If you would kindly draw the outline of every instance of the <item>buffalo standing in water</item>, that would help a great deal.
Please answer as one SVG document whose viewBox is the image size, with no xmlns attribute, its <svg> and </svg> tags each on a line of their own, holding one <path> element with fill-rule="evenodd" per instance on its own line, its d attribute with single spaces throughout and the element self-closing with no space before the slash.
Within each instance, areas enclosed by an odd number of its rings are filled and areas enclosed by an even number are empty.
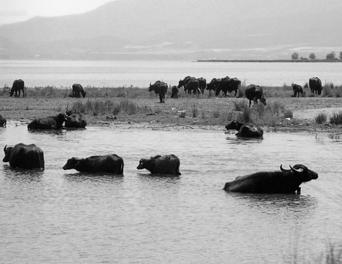
<svg viewBox="0 0 342 264">
<path fill-rule="evenodd" d="M 245 95 L 248 100 L 249 100 L 249 108 L 251 105 L 251 101 L 254 101 L 255 105 L 258 101 L 258 100 L 264 104 L 265 106 L 266 104 L 266 100 L 263 94 L 263 88 L 257 85 L 252 84 L 248 86 L 247 87 L 245 91 Z"/>
<path fill-rule="evenodd" d="M 110 155 L 96 156 L 92 156 L 85 158 L 77 158 L 73 157 L 68 159 L 67 163 L 63 166 L 63 169 L 66 170 L 74 169 L 81 172 L 96 173 L 102 173 L 123 174 L 124 163 L 122 158 L 115 154 Z"/>
<path fill-rule="evenodd" d="M 82 115 L 75 113 L 67 115 L 66 114 L 65 127 L 68 128 L 85 128 L 87 124 L 87 122 L 83 119 Z"/>
<path fill-rule="evenodd" d="M 321 95 L 322 88 L 322 84 L 321 80 L 317 77 L 313 77 L 309 79 L 309 85 L 310 89 L 313 94 Z M 306 86 L 307 88 L 307 85 Z"/>
<path fill-rule="evenodd" d="M 18 143 L 20 144 L 17 144 L 13 147 L 9 147 L 5 146 L 4 149 L 5 157 L 3 158 L 3 162 L 9 162 L 11 167 L 13 168 L 32 169 L 44 169 L 44 156 L 43 152 L 40 148 L 33 144 L 29 145 L 26 145 L 22 143 Z"/>
<path fill-rule="evenodd" d="M 243 124 L 239 122 L 234 120 L 225 126 L 226 129 L 229 130 L 231 129 L 236 130 L 239 132 L 235 135 L 239 138 L 256 138 L 261 139 L 263 136 L 263 130 L 260 128 L 256 126 L 249 124 Z"/>
<path fill-rule="evenodd" d="M 38 119 L 33 120 L 32 122 L 28 124 L 28 129 L 30 130 L 34 130 L 57 129 L 61 129 L 63 126 L 64 121 L 66 121 L 66 115 L 61 113 L 56 116 L 52 116 Z"/>
<path fill-rule="evenodd" d="M 20 79 L 14 81 L 12 87 L 10 91 L 10 96 L 13 96 L 13 93 L 15 97 L 19 96 L 19 98 L 22 91 L 23 97 L 25 96 L 24 89 L 24 81 Z"/>
<path fill-rule="evenodd" d="M 72 93 L 70 97 L 73 97 L 80 98 L 82 94 L 83 99 L 86 95 L 86 93 L 83 88 L 81 84 L 73 84 L 72 87 Z"/>
<path fill-rule="evenodd" d="M 7 123 L 6 119 L 1 115 L 0 116 L 0 127 L 6 127 L 6 123 Z"/>
<path fill-rule="evenodd" d="M 310 170 L 305 166 L 301 164 L 296 164 L 288 170 L 283 169 L 280 165 L 280 171 L 268 172 L 259 172 L 244 176 L 237 177 L 235 180 L 225 183 L 224 190 L 228 192 L 255 193 L 270 193 L 293 194 L 295 193 L 300 194 L 300 184 L 318 178 L 318 174 L 314 171 Z"/>
<path fill-rule="evenodd" d="M 159 155 L 152 157 L 149 159 L 141 159 L 139 162 L 139 166 L 138 164 L 137 169 L 142 170 L 140 169 L 145 169 L 149 170 L 152 174 L 159 174 L 178 175 L 182 175 L 179 171 L 180 163 L 180 161 L 178 157 L 172 154 L 170 155 L 165 155 L 163 156 Z"/>
<path fill-rule="evenodd" d="M 149 92 L 153 91 L 157 94 L 159 95 L 160 103 L 165 103 L 165 96 L 167 92 L 168 87 L 166 83 L 161 81 L 156 81 L 154 84 L 150 84 L 149 88 Z"/>
<path fill-rule="evenodd" d="M 304 94 L 303 87 L 300 85 L 294 83 L 290 86 L 292 86 L 294 94 L 293 97 L 299 97 L 301 95 L 303 98 Z"/>
</svg>

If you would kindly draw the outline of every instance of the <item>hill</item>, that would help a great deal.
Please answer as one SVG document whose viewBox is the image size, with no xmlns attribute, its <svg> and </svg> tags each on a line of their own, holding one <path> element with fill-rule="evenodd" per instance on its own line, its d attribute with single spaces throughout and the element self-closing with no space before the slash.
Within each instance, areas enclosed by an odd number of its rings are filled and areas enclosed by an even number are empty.
<svg viewBox="0 0 342 264">
<path fill-rule="evenodd" d="M 104 5 L 90 12 L 81 14 L 58 17 L 36 17 L 24 22 L 0 26 L 0 58 L 39 58 L 72 59 L 151 58 L 188 58 L 192 59 L 201 58 L 288 58 L 291 51 L 296 49 L 313 50 L 328 50 L 334 47 L 342 47 L 342 36 L 338 34 L 342 18 L 339 13 L 342 3 L 338 0 L 259 0 L 186 0 L 118 0 Z"/>
</svg>

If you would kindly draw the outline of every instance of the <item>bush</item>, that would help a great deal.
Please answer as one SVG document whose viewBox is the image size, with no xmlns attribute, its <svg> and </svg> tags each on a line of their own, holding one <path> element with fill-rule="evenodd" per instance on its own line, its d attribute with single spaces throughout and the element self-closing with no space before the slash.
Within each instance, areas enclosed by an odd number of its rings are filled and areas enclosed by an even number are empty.
<svg viewBox="0 0 342 264">
<path fill-rule="evenodd" d="M 246 101 L 242 100 L 243 101 L 234 101 L 234 106 L 233 110 L 236 111 L 242 111 L 247 108 L 249 108 L 249 107 Z"/>
<path fill-rule="evenodd" d="M 319 113 L 315 118 L 315 123 L 318 124 L 322 124 L 326 122 L 327 120 L 327 115 L 324 113 Z"/>
<path fill-rule="evenodd" d="M 192 113 L 192 117 L 195 118 L 198 116 L 199 112 L 199 111 L 196 104 L 193 104 L 191 108 Z"/>
<path fill-rule="evenodd" d="M 342 124 L 342 111 L 341 111 L 337 113 L 333 113 L 333 114 L 330 118 L 330 123 L 336 125 Z"/>
<path fill-rule="evenodd" d="M 286 110 L 284 113 L 284 118 L 293 118 L 293 112 L 290 110 Z"/>
</svg>

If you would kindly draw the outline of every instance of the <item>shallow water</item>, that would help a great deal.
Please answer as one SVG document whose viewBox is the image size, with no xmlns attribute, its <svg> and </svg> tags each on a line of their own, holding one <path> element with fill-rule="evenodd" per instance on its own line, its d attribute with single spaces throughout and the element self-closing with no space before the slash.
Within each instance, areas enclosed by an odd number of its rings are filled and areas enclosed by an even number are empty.
<svg viewBox="0 0 342 264">
<path fill-rule="evenodd" d="M 171 131 L 112 127 L 91 127 L 85 130 L 73 131 L 63 131 L 59 133 L 29 133 L 25 126 L 15 126 L 11 122 L 8 128 L 0 130 L 0 147 L 20 142 L 37 144 L 44 150 L 46 165 L 45 172 L 25 172 L 11 170 L 6 163 L 0 167 L 0 254 L 2 263 L 271 263 L 290 262 L 294 254 L 298 257 L 318 256 L 328 242 L 341 242 L 342 220 L 342 165 L 341 161 L 342 141 L 338 135 L 299 133 L 266 133 L 263 141 L 238 141 L 234 135 L 225 135 L 222 131 L 188 130 L 175 130 Z M 302 163 L 319 173 L 319 179 L 302 185 L 302 195 L 272 195 L 230 194 L 222 190 L 224 183 L 240 175 L 262 170 L 278 170 L 280 163 L 284 165 Z M 67 159 L 73 156 L 85 157 L 90 155 L 116 153 L 125 159 L 124 177 L 82 175 L 74 171 L 65 171 L 61 169 Z M 181 177 L 151 177 L 147 171 L 137 171 L 136 167 L 140 158 L 152 155 L 174 153 L 181 159 Z"/>
<path fill-rule="evenodd" d="M 272 86 L 281 86 L 285 83 L 290 84 L 294 82 L 301 84 L 307 82 L 310 77 L 319 76 L 323 82 L 332 82 L 335 84 L 342 84 L 342 63 L 217 63 L 181 61 L 48 61 L 28 61 L 0 60 L 0 87 L 6 85 L 11 86 L 14 79 L 22 78 L 25 82 L 26 86 L 31 87 L 36 86 L 40 87 L 50 85 L 60 87 L 70 87 L 73 83 L 78 82 L 85 86 L 107 87 L 130 86 L 147 87 L 149 83 L 158 80 L 162 80 L 172 85 L 178 84 L 178 81 L 188 75 L 207 78 L 209 80 L 214 77 L 219 78 L 226 76 L 237 77 L 248 84 L 253 83 Z"/>
</svg>

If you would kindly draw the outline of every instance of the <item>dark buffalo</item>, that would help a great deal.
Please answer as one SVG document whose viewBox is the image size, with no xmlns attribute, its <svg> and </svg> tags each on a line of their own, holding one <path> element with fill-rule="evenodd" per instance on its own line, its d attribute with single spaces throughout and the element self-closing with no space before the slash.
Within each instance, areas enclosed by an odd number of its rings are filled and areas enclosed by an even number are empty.
<svg viewBox="0 0 342 264">
<path fill-rule="evenodd" d="M 200 83 L 198 79 L 196 78 L 191 78 L 188 82 L 184 84 L 184 91 L 187 91 L 189 95 L 190 93 L 191 95 L 191 93 L 199 95 L 201 92 L 200 87 Z"/>
<path fill-rule="evenodd" d="M 0 116 L 0 127 L 6 127 L 6 123 L 7 123 L 6 119 L 1 115 Z"/>
<path fill-rule="evenodd" d="M 180 80 L 178 84 L 178 88 L 184 87 L 184 91 L 187 92 L 185 89 L 185 84 L 190 80 L 196 77 L 186 76 L 184 79 Z"/>
<path fill-rule="evenodd" d="M 268 172 L 259 172 L 248 175 L 235 178 L 235 180 L 225 183 L 224 190 L 228 192 L 255 193 L 270 193 L 293 194 L 295 193 L 300 194 L 301 187 L 299 187 L 301 183 L 310 181 L 310 180 L 319 178 L 316 172 L 310 170 L 305 166 L 301 164 L 296 164 L 288 170 L 283 169 L 280 165 L 280 171 Z"/>
<path fill-rule="evenodd" d="M 207 84 L 206 79 L 202 77 L 201 77 L 199 78 L 198 79 L 199 83 L 199 87 L 201 94 L 204 94 L 205 88 L 206 90 Z"/>
<path fill-rule="evenodd" d="M 200 94 L 201 92 L 201 87 L 207 86 L 206 85 L 206 80 L 203 78 L 197 78 L 189 76 L 186 76 L 184 79 L 179 81 L 178 88 L 182 87 L 183 85 L 184 89 L 184 92 L 189 94 L 193 93 L 194 94 Z"/>
<path fill-rule="evenodd" d="M 241 84 L 241 82 L 239 79 L 235 78 L 229 78 L 228 76 L 226 77 L 221 79 L 215 92 L 216 96 L 218 96 L 221 91 L 226 97 L 228 92 L 230 93 L 234 91 L 235 92 L 234 96 L 238 95 L 237 94 L 237 92 Z"/>
<path fill-rule="evenodd" d="M 303 87 L 300 85 L 293 83 L 292 86 L 294 94 L 293 97 L 299 97 L 301 95 L 303 98 L 304 94 Z"/>
<path fill-rule="evenodd" d="M 71 113 L 73 114 L 66 115 L 65 126 L 67 128 L 85 128 L 87 124 L 87 123 L 83 118 L 81 114 L 75 113 Z"/>
<path fill-rule="evenodd" d="M 180 161 L 178 157 L 172 154 L 170 155 L 165 155 L 163 156 L 159 155 L 152 157 L 149 159 L 141 159 L 137 168 L 137 169 L 142 170 L 140 169 L 145 169 L 149 170 L 152 174 L 165 174 L 174 175 L 178 175 L 182 174 L 179 171 Z"/>
<path fill-rule="evenodd" d="M 115 154 L 110 155 L 96 156 L 92 156 L 85 158 L 77 158 L 73 157 L 67 160 L 67 163 L 63 167 L 64 170 L 74 169 L 81 172 L 96 173 L 101 173 L 99 172 L 108 173 L 119 174 L 123 174 L 124 163 L 122 158 Z"/>
<path fill-rule="evenodd" d="M 28 128 L 29 130 L 42 129 L 61 129 L 63 126 L 64 121 L 66 121 L 66 115 L 61 113 L 56 116 L 52 116 L 43 118 L 36 119 L 32 121 L 32 122 L 28 124 Z"/>
<path fill-rule="evenodd" d="M 32 169 L 44 169 L 44 156 L 43 152 L 40 148 L 33 144 L 29 145 L 25 145 L 25 144 L 20 143 L 18 144 L 17 144 L 13 147 L 9 147 L 5 146 L 4 149 L 5 157 L 3 158 L 3 162 L 9 162 L 11 167 L 13 168 Z"/>
<path fill-rule="evenodd" d="M 206 89 L 210 91 L 208 92 L 211 93 L 211 91 L 214 91 L 216 95 L 217 88 L 218 90 L 219 88 L 219 84 L 220 86 L 221 79 L 213 78 L 208 84 Z"/>
<path fill-rule="evenodd" d="M 321 95 L 322 89 L 322 84 L 321 80 L 317 77 L 313 77 L 309 79 L 309 85 L 310 89 L 313 94 Z"/>
<path fill-rule="evenodd" d="M 168 87 L 166 83 L 161 81 L 157 81 L 153 84 L 154 85 L 150 84 L 149 89 L 150 92 L 153 91 L 157 94 L 159 95 L 160 103 L 165 103 L 165 96 L 167 92 Z"/>
<path fill-rule="evenodd" d="M 72 94 L 69 96 L 72 97 L 80 98 L 82 94 L 83 99 L 86 95 L 86 93 L 83 88 L 81 84 L 73 84 L 72 87 Z"/>
<path fill-rule="evenodd" d="M 178 98 L 178 96 L 179 90 L 177 86 L 172 86 L 171 91 L 171 98 Z"/>
<path fill-rule="evenodd" d="M 20 79 L 14 81 L 12 87 L 10 91 L 10 96 L 13 96 L 13 93 L 15 97 L 19 96 L 19 98 L 22 91 L 23 98 L 25 96 L 24 89 L 24 81 Z"/>
<path fill-rule="evenodd" d="M 265 106 L 266 104 L 266 100 L 263 94 L 263 88 L 257 85 L 251 84 L 252 85 L 248 85 L 245 91 L 245 95 L 246 97 L 249 101 L 249 106 L 251 106 L 251 105 L 252 100 L 255 104 L 259 101 L 258 100 L 264 104 Z"/>
<path fill-rule="evenodd" d="M 239 132 L 235 135 L 239 138 L 262 138 L 263 136 L 263 130 L 260 128 L 254 125 L 248 124 L 243 124 L 237 121 L 233 121 L 228 124 L 224 127 L 228 130 L 236 130 Z"/>
</svg>

